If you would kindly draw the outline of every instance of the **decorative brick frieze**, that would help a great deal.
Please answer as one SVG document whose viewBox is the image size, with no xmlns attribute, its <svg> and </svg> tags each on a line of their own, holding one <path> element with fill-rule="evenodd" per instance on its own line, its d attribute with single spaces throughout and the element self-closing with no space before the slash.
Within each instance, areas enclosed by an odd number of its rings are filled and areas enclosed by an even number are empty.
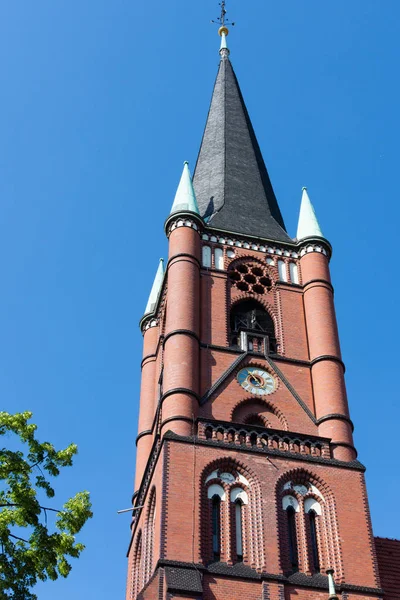
<svg viewBox="0 0 400 600">
<path fill-rule="evenodd" d="M 194 219 L 192 215 L 186 216 L 177 214 L 167 220 L 166 227 L 166 233 L 168 238 L 174 230 L 178 228 L 185 227 L 191 228 L 200 234 L 201 232 L 201 218 L 195 216 Z"/>
<path fill-rule="evenodd" d="M 205 230 L 202 235 L 203 242 L 216 243 L 231 249 L 240 248 L 247 250 L 251 250 L 265 254 L 278 256 L 280 257 L 297 259 L 299 256 L 297 249 L 288 247 L 278 246 L 272 243 L 251 240 L 251 238 L 247 238 L 241 237 L 239 238 L 227 235 L 222 235 L 215 231 L 209 230 Z"/>
<path fill-rule="evenodd" d="M 217 441 L 245 448 L 255 448 L 267 450 L 275 449 L 284 452 L 293 453 L 315 457 L 331 458 L 331 453 L 328 439 L 283 431 L 239 424 L 229 422 L 213 421 L 202 418 L 198 420 L 198 435 L 199 439 Z"/>
<path fill-rule="evenodd" d="M 222 440 L 205 439 L 190 437 L 180 436 L 170 431 L 164 435 L 164 439 L 172 440 L 180 443 L 192 445 L 194 442 L 198 445 L 207 446 L 223 449 L 224 451 L 229 453 L 232 451 L 243 453 L 249 453 L 262 454 L 287 458 L 289 454 L 284 450 L 277 448 L 268 448 L 268 446 L 261 448 L 250 445 L 239 445 L 228 444 Z M 365 466 L 357 460 L 349 461 L 342 461 L 332 458 L 331 459 L 320 456 L 296 453 L 292 453 L 289 460 L 298 461 L 303 461 L 313 463 L 318 463 L 323 465 L 365 472 Z"/>
</svg>

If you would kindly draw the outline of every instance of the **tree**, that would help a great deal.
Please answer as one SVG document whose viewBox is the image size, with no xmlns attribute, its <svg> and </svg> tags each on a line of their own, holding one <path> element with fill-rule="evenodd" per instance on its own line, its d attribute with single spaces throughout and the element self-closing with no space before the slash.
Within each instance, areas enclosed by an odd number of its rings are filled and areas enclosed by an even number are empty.
<svg viewBox="0 0 400 600">
<path fill-rule="evenodd" d="M 50 442 L 39 442 L 36 438 L 36 425 L 29 422 L 33 414 L 29 412 L 14 414 L 0 411 L 0 436 L 6 436 L 7 446 L 0 449 L 0 599 L 37 600 L 31 590 L 38 580 L 56 580 L 58 576 L 67 577 L 71 569 L 68 559 L 79 557 L 84 548 L 83 544 L 76 542 L 75 536 L 92 515 L 89 492 L 80 492 L 66 502 L 62 509 L 44 506 L 45 498 L 54 498 L 55 492 L 49 481 L 60 474 L 60 468 L 73 465 L 73 458 L 77 452 L 77 447 L 74 443 L 62 450 L 56 450 Z"/>
</svg>

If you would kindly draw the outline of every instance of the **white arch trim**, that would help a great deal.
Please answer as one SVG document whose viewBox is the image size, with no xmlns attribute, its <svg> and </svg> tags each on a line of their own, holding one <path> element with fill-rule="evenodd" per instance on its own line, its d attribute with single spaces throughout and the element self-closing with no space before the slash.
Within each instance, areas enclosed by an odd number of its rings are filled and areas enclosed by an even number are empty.
<svg viewBox="0 0 400 600">
<path fill-rule="evenodd" d="M 211 473 L 210 474 L 207 478 L 205 482 L 206 483 L 208 483 L 210 480 L 218 478 L 218 471 L 216 470 Z"/>
<path fill-rule="evenodd" d="M 248 494 L 242 488 L 236 487 L 231 490 L 230 495 L 231 502 L 236 502 L 237 500 L 241 500 L 243 504 L 248 504 Z"/>
<path fill-rule="evenodd" d="M 208 499 L 211 499 L 216 495 L 220 497 L 221 501 L 225 501 L 226 499 L 226 494 L 224 490 L 221 485 L 215 484 L 213 484 L 208 488 L 207 493 Z"/>
<path fill-rule="evenodd" d="M 313 498 L 307 498 L 304 503 L 304 509 L 305 513 L 309 513 L 312 509 L 318 516 L 322 514 L 321 504 Z"/>
<path fill-rule="evenodd" d="M 299 509 L 299 504 L 296 498 L 290 495 L 287 495 L 282 498 L 282 506 L 284 510 L 287 510 L 291 505 L 295 511 L 299 513 L 300 507 Z"/>
</svg>

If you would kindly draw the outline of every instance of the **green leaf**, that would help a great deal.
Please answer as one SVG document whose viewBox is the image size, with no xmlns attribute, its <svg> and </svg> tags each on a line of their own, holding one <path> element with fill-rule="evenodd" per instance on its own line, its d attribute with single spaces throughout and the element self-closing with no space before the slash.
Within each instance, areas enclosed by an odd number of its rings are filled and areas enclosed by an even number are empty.
<svg viewBox="0 0 400 600">
<path fill-rule="evenodd" d="M 8 441 L 13 433 L 22 449 L 12 450 L 7 446 L 0 449 L 0 478 L 1 482 L 0 501 L 0 598 L 16 600 L 37 600 L 32 590 L 37 581 L 56 580 L 59 576 L 68 577 L 72 567 L 67 558 L 78 558 L 84 549 L 84 544 L 75 541 L 75 535 L 79 533 L 88 519 L 92 516 L 89 492 L 80 492 L 65 502 L 62 509 L 57 511 L 57 507 L 41 506 L 38 497 L 38 491 L 50 498 L 56 495 L 50 479 L 59 475 L 62 468 L 72 466 L 74 457 L 77 453 L 77 447 L 74 443 L 64 449 L 56 450 L 50 442 L 40 442 L 36 437 L 37 426 L 29 422 L 33 414 L 29 412 L 13 414 L 0 411 L 0 436 L 4 436 L 4 441 Z M 55 519 L 47 519 L 50 513 L 57 512 L 54 529 L 50 529 L 46 523 L 53 523 Z"/>
</svg>

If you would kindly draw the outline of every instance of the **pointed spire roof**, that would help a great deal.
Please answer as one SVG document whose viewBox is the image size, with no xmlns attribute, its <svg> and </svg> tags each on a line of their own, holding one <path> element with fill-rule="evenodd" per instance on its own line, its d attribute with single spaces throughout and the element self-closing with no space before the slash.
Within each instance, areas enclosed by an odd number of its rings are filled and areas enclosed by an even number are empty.
<svg viewBox="0 0 400 600">
<path fill-rule="evenodd" d="M 314 236 L 323 237 L 323 234 L 319 225 L 314 209 L 307 192 L 307 188 L 304 187 L 302 197 L 299 218 L 297 232 L 297 241 L 305 238 Z"/>
<path fill-rule="evenodd" d="M 144 315 L 153 313 L 156 307 L 159 296 L 161 290 L 164 277 L 164 259 L 160 258 L 159 264 L 153 284 L 146 307 Z"/>
<path fill-rule="evenodd" d="M 193 183 L 201 216 L 215 228 L 286 242 L 292 241 L 286 231 L 284 223 L 269 177 L 229 56 L 226 40 L 227 28 L 220 28 L 221 42 L 220 54 L 221 58 L 206 125 L 193 178 Z"/>
<path fill-rule="evenodd" d="M 185 160 L 182 174 L 171 210 L 170 214 L 185 211 L 183 212 L 189 211 L 200 215 L 192 180 L 187 161 Z"/>
</svg>

